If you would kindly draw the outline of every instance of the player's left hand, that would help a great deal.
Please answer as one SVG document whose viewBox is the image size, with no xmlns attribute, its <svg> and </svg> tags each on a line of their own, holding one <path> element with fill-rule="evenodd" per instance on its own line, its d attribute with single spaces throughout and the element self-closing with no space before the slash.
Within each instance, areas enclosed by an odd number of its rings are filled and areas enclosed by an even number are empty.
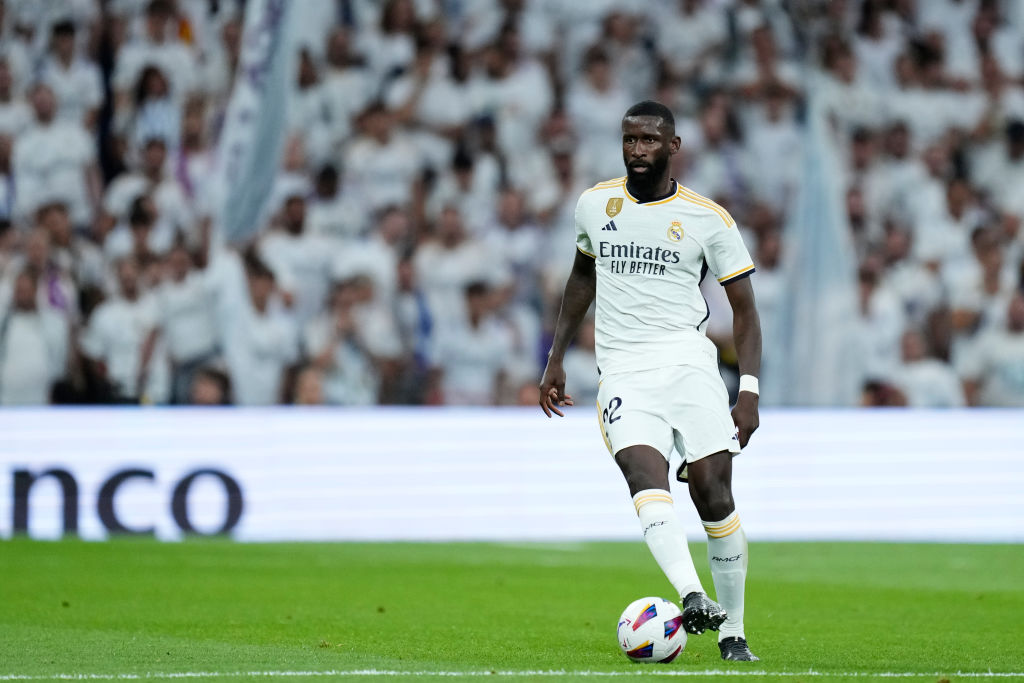
<svg viewBox="0 0 1024 683">
<path fill-rule="evenodd" d="M 539 404 L 549 419 L 554 414 L 564 418 L 564 413 L 558 408 L 574 405 L 572 397 L 564 392 L 566 378 L 564 370 L 560 362 L 549 360 L 539 387 Z"/>
<path fill-rule="evenodd" d="M 739 444 L 741 448 L 745 448 L 752 434 L 759 427 L 758 400 L 758 395 L 744 390 L 738 394 L 737 402 L 732 411 L 731 416 L 738 430 Z"/>
</svg>

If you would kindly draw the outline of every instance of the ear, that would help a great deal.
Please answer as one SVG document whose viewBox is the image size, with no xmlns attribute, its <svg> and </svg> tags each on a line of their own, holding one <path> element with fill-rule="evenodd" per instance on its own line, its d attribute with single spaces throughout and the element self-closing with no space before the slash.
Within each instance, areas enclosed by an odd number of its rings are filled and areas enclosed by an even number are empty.
<svg viewBox="0 0 1024 683">
<path fill-rule="evenodd" d="M 681 146 L 681 139 L 679 136 L 675 136 L 671 139 L 669 147 L 670 151 L 670 155 L 675 155 L 680 150 Z"/>
</svg>

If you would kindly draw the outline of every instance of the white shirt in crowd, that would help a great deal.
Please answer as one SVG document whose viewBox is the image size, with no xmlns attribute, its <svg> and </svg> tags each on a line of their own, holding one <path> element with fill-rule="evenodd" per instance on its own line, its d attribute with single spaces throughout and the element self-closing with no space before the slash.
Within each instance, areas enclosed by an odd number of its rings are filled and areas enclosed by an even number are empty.
<svg viewBox="0 0 1024 683">
<path fill-rule="evenodd" d="M 113 87 L 118 91 L 131 91 L 135 88 L 138 78 L 146 67 L 150 65 L 156 66 L 169 81 L 171 91 L 177 99 L 181 99 L 197 85 L 200 73 L 198 62 L 195 55 L 184 43 L 177 41 L 166 41 L 158 44 L 144 38 L 130 42 L 121 48 L 118 54 L 112 81 Z"/>
<path fill-rule="evenodd" d="M 491 405 L 495 403 L 499 379 L 506 370 L 506 364 L 513 343 L 507 328 L 494 317 L 485 317 L 476 328 L 463 319 L 460 324 L 439 332 L 434 341 L 434 346 L 431 352 L 433 366 L 442 371 L 441 388 L 444 404 L 449 405 Z"/>
<path fill-rule="evenodd" d="M 68 329 L 66 321 L 60 316 L 45 309 L 31 312 L 10 310 L 0 312 L 0 405 L 44 405 L 49 403 L 52 384 L 65 373 L 68 354 Z"/>
<path fill-rule="evenodd" d="M 432 312 L 436 316 L 438 325 L 442 327 L 462 317 L 465 309 L 464 292 L 465 287 L 475 281 L 487 281 L 493 265 L 483 244 L 473 240 L 465 240 L 450 250 L 435 242 L 428 242 L 418 249 L 413 261 L 417 281 L 425 294 Z"/>
<path fill-rule="evenodd" d="M 345 186 L 363 200 L 364 210 L 374 212 L 391 205 L 403 205 L 410 195 L 413 183 L 421 168 L 420 155 L 415 145 L 404 135 L 396 134 L 384 145 L 372 138 L 362 137 L 355 140 L 347 150 L 343 166 L 346 170 Z"/>
<path fill-rule="evenodd" d="M 345 405 L 352 406 L 373 405 L 377 403 L 379 381 L 372 360 L 359 344 L 349 338 L 335 341 L 334 332 L 335 319 L 329 312 L 311 321 L 306 327 L 303 341 L 307 356 L 314 357 L 324 353 L 333 343 L 332 364 L 324 373 L 324 393 L 326 402 L 331 405 Z"/>
<path fill-rule="evenodd" d="M 542 122 L 549 116 L 554 100 L 551 84 L 545 68 L 534 60 L 528 60 L 512 67 L 509 75 L 501 79 L 494 79 L 481 76 L 473 79 L 470 86 L 477 114 L 493 116 L 496 121 L 499 145 L 508 157 L 514 158 L 528 152 L 537 142 L 537 133 Z"/>
<path fill-rule="evenodd" d="M 313 197 L 307 201 L 306 230 L 312 235 L 333 239 L 351 239 L 359 237 L 366 229 L 367 217 L 359 201 L 348 192 L 339 191 L 334 197 Z"/>
<path fill-rule="evenodd" d="M 103 209 L 120 222 L 128 219 L 132 204 L 140 197 L 148 192 L 152 193 L 152 199 L 159 215 L 153 231 L 153 244 L 159 246 L 156 253 L 163 253 L 172 246 L 176 238 L 180 235 L 190 244 L 197 244 L 198 238 L 196 216 L 191 203 L 180 183 L 175 178 L 166 176 L 154 185 L 151 180 L 139 172 L 120 174 L 108 187 L 103 199 Z"/>
<path fill-rule="evenodd" d="M 979 404 L 989 406 L 1024 407 L 1024 333 L 1012 333 L 1004 328 L 984 335 L 964 351 L 960 363 L 960 374 L 966 379 L 980 382 Z"/>
<path fill-rule="evenodd" d="M 903 308 L 900 299 L 891 291 L 884 288 L 877 288 L 869 298 L 867 310 L 857 321 L 856 330 L 859 349 L 857 361 L 861 366 L 863 381 L 886 379 L 900 366 L 900 340 L 906 324 Z"/>
<path fill-rule="evenodd" d="M 39 205 L 53 199 L 64 199 L 73 221 L 78 224 L 88 223 L 92 215 L 86 183 L 86 171 L 95 161 L 95 143 L 92 137 L 83 127 L 81 123 L 68 121 L 56 121 L 48 125 L 35 124 L 15 140 L 12 156 L 12 167 L 17 185 L 16 214 L 27 219 Z"/>
<path fill-rule="evenodd" d="M 622 116 L 634 102 L 628 92 L 616 85 L 603 92 L 598 90 L 586 78 L 574 80 L 569 87 L 566 99 L 567 111 L 575 129 L 581 137 L 579 147 L 588 151 L 585 157 L 589 163 L 579 171 L 588 177 L 601 178 L 614 177 L 622 172 L 622 155 L 621 136 Z"/>
<path fill-rule="evenodd" d="M 446 60 L 438 60 L 427 77 L 418 98 L 414 113 L 419 122 L 431 128 L 441 128 L 461 126 L 467 123 L 473 114 L 471 93 L 468 84 L 455 81 L 448 73 L 448 66 Z M 406 105 L 416 90 L 418 77 L 410 74 L 400 77 L 392 82 L 385 96 L 385 101 L 389 108 L 394 110 Z"/>
<path fill-rule="evenodd" d="M 584 406 L 591 406 L 596 404 L 600 377 L 597 368 L 596 354 L 591 350 L 575 345 L 566 351 L 562 364 L 566 374 L 566 383 L 565 392 L 573 398 L 575 405 Z"/>
<path fill-rule="evenodd" d="M 74 59 L 67 68 L 56 58 L 50 57 L 43 62 L 40 74 L 40 80 L 50 86 L 54 93 L 58 106 L 57 118 L 81 124 L 86 113 L 98 109 L 103 102 L 103 93 L 101 73 L 95 63 L 79 58 Z"/>
<path fill-rule="evenodd" d="M 475 157 L 466 188 L 460 185 L 456 172 L 452 169 L 443 170 L 434 184 L 426 203 L 426 215 L 432 219 L 436 218 L 446 206 L 455 206 L 463 218 L 470 233 L 475 234 L 492 218 L 501 182 L 501 170 L 498 160 L 491 154 L 481 153 Z"/>
<path fill-rule="evenodd" d="M 260 256 L 273 271 L 279 287 L 293 296 L 292 310 L 301 326 L 324 307 L 327 298 L 330 270 L 336 249 L 335 242 L 319 236 L 306 233 L 295 235 L 279 230 L 267 234 L 260 245 Z"/>
<path fill-rule="evenodd" d="M 727 17 L 721 11 L 707 3 L 696 3 L 699 5 L 692 14 L 676 13 L 668 13 L 659 19 L 657 25 L 659 53 L 673 69 L 680 73 L 692 73 L 697 76 L 702 75 L 703 70 L 697 70 L 701 57 L 709 50 L 718 46 L 724 46 L 729 30 Z M 710 66 L 715 60 L 708 60 Z"/>
<path fill-rule="evenodd" d="M 373 283 L 375 300 L 386 306 L 393 302 L 397 285 L 397 274 L 398 254 L 376 233 L 367 238 L 338 243 L 331 262 L 330 271 L 332 281 L 338 282 L 362 275 L 369 277 Z"/>
<path fill-rule="evenodd" d="M 330 131 L 333 135 L 331 142 L 333 147 L 352 136 L 353 120 L 372 100 L 374 95 L 374 86 L 368 73 L 362 68 L 354 66 L 342 69 L 334 69 L 328 72 L 321 86 L 330 124 Z"/>
<path fill-rule="evenodd" d="M 20 134 L 31 126 L 33 122 L 32 109 L 24 99 L 15 98 L 8 102 L 0 102 L 0 134 L 7 135 L 16 139 Z"/>
<path fill-rule="evenodd" d="M 169 280 L 162 282 L 155 292 L 159 315 L 159 324 L 170 358 L 176 363 L 187 363 L 213 354 L 218 347 L 217 332 L 212 294 L 204 272 L 192 271 L 180 282 Z"/>
<path fill-rule="evenodd" d="M 963 388 L 957 375 L 949 365 L 933 358 L 927 358 L 904 364 L 898 368 L 893 376 L 894 384 L 902 390 L 907 399 L 908 406 L 916 408 L 956 408 L 965 406 L 965 398 Z"/>
<path fill-rule="evenodd" d="M 217 297 L 217 316 L 223 355 L 231 381 L 234 404 L 246 406 L 271 405 L 280 402 L 284 369 L 298 358 L 298 335 L 293 321 L 276 298 L 270 302 L 265 312 L 261 313 L 253 306 L 241 261 L 237 254 L 225 251 L 217 255 L 209 267 L 209 276 Z"/>
<path fill-rule="evenodd" d="M 101 304 L 92 314 L 80 340 L 81 349 L 88 357 L 106 364 L 108 379 L 124 397 L 144 397 L 155 403 L 167 402 L 169 394 L 169 375 L 166 365 L 166 359 L 160 348 L 155 349 L 149 363 L 144 384 L 140 385 L 143 346 L 150 333 L 157 327 L 159 318 L 157 303 L 153 296 L 146 294 L 133 301 L 119 297 L 115 297 Z"/>
</svg>

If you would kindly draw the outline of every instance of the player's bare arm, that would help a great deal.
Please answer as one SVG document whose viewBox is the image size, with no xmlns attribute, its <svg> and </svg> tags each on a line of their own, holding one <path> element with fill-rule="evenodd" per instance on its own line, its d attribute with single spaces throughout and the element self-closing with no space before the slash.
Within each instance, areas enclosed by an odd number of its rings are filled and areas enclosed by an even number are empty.
<svg viewBox="0 0 1024 683">
<path fill-rule="evenodd" d="M 726 292 L 733 312 L 733 334 L 738 357 L 739 370 L 741 375 L 759 376 L 760 370 L 762 340 L 759 318 L 756 308 L 753 290 L 749 277 L 725 285 Z M 739 430 L 739 440 L 741 449 L 746 446 L 752 434 L 759 426 L 758 406 L 759 399 L 757 393 L 741 390 L 731 416 Z"/>
<path fill-rule="evenodd" d="M 565 394 L 565 373 L 563 367 L 563 359 L 570 342 L 575 336 L 595 296 L 596 290 L 596 274 L 594 258 L 577 250 L 572 270 L 567 280 L 555 329 L 554 338 L 546 367 L 541 380 L 539 402 L 542 409 L 549 418 L 554 414 L 565 416 L 558 407 L 566 405 L 573 405 L 572 397 Z"/>
</svg>

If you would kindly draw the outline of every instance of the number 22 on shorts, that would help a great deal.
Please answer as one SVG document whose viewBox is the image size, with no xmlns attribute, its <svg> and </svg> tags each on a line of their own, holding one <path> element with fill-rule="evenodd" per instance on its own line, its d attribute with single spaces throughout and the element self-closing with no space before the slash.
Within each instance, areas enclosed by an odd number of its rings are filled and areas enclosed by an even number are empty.
<svg viewBox="0 0 1024 683">
<path fill-rule="evenodd" d="M 602 418 L 605 423 L 610 424 L 622 418 L 621 416 L 615 414 L 622 404 L 621 398 L 617 397 L 613 397 L 609 402 L 608 407 L 603 410 L 602 414 Z"/>
<path fill-rule="evenodd" d="M 621 398 L 616 396 L 610 400 L 607 407 L 602 410 L 600 404 L 597 405 L 599 412 L 601 433 L 606 446 L 610 453 L 614 455 L 612 445 L 608 436 L 607 429 L 607 425 L 621 419 L 621 415 L 617 415 L 616 412 L 621 406 L 622 402 Z"/>
</svg>

